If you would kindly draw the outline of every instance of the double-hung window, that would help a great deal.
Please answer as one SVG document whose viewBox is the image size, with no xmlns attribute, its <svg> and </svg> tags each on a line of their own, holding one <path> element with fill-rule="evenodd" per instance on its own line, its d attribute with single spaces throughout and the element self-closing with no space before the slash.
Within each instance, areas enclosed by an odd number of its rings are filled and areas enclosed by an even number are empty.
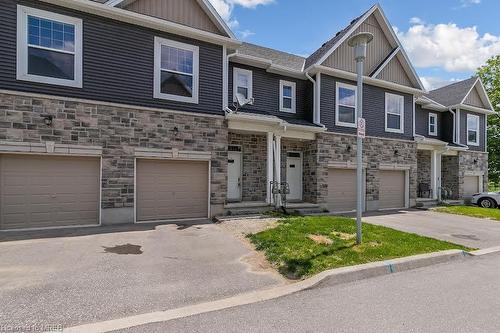
<svg viewBox="0 0 500 333">
<path fill-rule="evenodd" d="M 253 87 L 252 76 L 252 71 L 239 68 L 233 68 L 233 102 L 237 102 L 237 96 L 238 94 L 242 100 L 246 101 L 252 99 L 253 90 L 252 85 Z"/>
<path fill-rule="evenodd" d="M 280 111 L 283 112 L 296 113 L 296 83 L 282 80 L 280 80 Z"/>
<path fill-rule="evenodd" d="M 385 132 L 404 133 L 404 98 L 403 96 L 390 93 L 385 93 Z"/>
<path fill-rule="evenodd" d="M 337 126 L 356 127 L 357 109 L 357 91 L 356 86 L 351 85 L 337 82 L 336 87 L 336 102 L 335 123 Z"/>
<path fill-rule="evenodd" d="M 155 37 L 154 95 L 155 98 L 198 104 L 199 70 L 199 47 L 197 46 L 178 42 L 162 38 Z"/>
<path fill-rule="evenodd" d="M 81 19 L 75 18 L 29 7 L 17 5 L 17 79 L 20 80 L 82 88 L 82 28 L 83 24 Z"/>
<path fill-rule="evenodd" d="M 428 126 L 428 135 L 435 136 L 437 136 L 437 114 L 433 113 L 429 113 Z"/>
<path fill-rule="evenodd" d="M 468 114 L 467 117 L 467 144 L 470 145 L 475 146 L 479 146 L 479 116 L 475 115 Z"/>
</svg>

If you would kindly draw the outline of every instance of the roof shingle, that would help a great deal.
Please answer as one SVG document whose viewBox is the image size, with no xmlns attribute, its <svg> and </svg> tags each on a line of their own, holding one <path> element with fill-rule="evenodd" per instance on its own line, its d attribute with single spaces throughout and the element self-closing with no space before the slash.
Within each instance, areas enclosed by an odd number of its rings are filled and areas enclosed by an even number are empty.
<svg viewBox="0 0 500 333">
<path fill-rule="evenodd" d="M 445 106 L 450 106 L 460 104 L 474 84 L 477 79 L 477 75 L 470 78 L 462 81 L 461 81 L 430 91 L 426 96 L 431 99 Z"/>
<path fill-rule="evenodd" d="M 292 54 L 253 44 L 247 43 L 243 43 L 240 47 L 237 52 L 240 54 L 271 60 L 273 64 L 285 67 L 289 69 L 301 71 L 305 60 L 305 58 L 297 55 Z"/>
</svg>

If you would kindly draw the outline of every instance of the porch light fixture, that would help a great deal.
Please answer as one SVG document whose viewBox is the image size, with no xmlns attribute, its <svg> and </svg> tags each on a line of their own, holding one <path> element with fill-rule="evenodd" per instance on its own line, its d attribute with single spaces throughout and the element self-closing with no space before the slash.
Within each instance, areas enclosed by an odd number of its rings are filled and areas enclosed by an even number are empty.
<svg viewBox="0 0 500 333">
<path fill-rule="evenodd" d="M 44 123 L 46 126 L 50 126 L 52 125 L 54 116 L 52 115 L 41 115 L 42 119 L 43 117 Z"/>
<path fill-rule="evenodd" d="M 397 150 L 394 150 L 394 156 L 399 156 L 399 150 L 395 149 Z"/>
<path fill-rule="evenodd" d="M 357 128 L 362 121 L 362 96 L 363 76 L 364 72 L 363 67 L 364 60 L 366 59 L 366 52 L 367 44 L 373 40 L 373 34 L 366 32 L 361 32 L 349 38 L 348 43 L 349 46 L 353 47 L 354 51 L 354 58 L 356 62 L 357 82 Z M 356 236 L 356 243 L 359 245 L 362 241 L 362 226 L 363 192 L 363 186 L 362 182 L 363 178 L 363 166 L 362 162 L 363 154 L 362 150 L 363 148 L 363 140 L 364 134 L 362 135 L 358 130 L 357 141 L 357 197 L 356 220 L 357 231 Z"/>
<path fill-rule="evenodd" d="M 473 161 L 473 162 L 476 166 L 478 164 L 478 160 L 476 157 Z"/>
<path fill-rule="evenodd" d="M 174 136 L 177 136 L 179 132 L 179 131 L 178 127 L 174 127 L 173 130 Z"/>
</svg>

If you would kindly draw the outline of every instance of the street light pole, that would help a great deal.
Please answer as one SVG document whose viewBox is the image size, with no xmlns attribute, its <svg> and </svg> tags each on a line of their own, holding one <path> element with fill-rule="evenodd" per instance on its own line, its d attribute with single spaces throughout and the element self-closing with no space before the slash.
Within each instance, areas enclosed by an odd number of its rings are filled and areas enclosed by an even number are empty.
<svg viewBox="0 0 500 333">
<path fill-rule="evenodd" d="M 366 126 L 363 117 L 362 99 L 363 95 L 363 63 L 366 57 L 366 45 L 374 39 L 372 33 L 362 32 L 351 37 L 348 41 L 348 45 L 354 48 L 354 57 L 356 62 L 357 82 L 357 104 L 356 102 L 357 117 L 356 121 L 358 130 L 357 137 L 357 180 L 356 185 L 357 191 L 356 225 L 357 229 L 356 236 L 356 243 L 359 245 L 362 241 L 362 221 L 363 199 L 363 139 L 365 135 Z"/>
</svg>

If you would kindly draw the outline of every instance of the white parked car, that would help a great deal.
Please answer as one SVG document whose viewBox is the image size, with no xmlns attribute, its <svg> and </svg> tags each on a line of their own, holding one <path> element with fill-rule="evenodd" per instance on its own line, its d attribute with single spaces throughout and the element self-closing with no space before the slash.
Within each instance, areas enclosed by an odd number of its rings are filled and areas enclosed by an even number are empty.
<svg viewBox="0 0 500 333">
<path fill-rule="evenodd" d="M 500 192 L 484 192 L 482 193 L 474 194 L 472 197 L 471 203 L 479 206 L 485 208 L 496 208 L 500 206 Z"/>
</svg>

